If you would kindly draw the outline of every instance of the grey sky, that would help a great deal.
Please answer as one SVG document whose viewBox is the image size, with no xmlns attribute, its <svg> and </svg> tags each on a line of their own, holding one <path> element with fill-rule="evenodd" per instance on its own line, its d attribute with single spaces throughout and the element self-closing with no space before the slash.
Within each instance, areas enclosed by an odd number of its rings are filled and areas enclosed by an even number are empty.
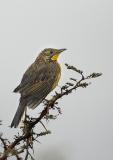
<svg viewBox="0 0 113 160">
<path fill-rule="evenodd" d="M 63 114 L 56 120 L 47 124 L 48 128 L 52 131 L 51 135 L 41 138 L 40 140 L 42 144 L 36 146 L 37 150 L 36 154 L 40 160 L 113 160 L 113 84 L 112 86 L 113 78 L 112 72 L 113 64 L 113 49 L 112 45 L 113 39 L 113 2 L 109 0 L 50 0 L 46 1 L 42 0 L 5 0 L 0 2 L 0 71 L 1 75 L 0 92 L 1 97 L 0 100 L 0 117 L 4 122 L 5 126 L 1 129 L 6 132 L 6 136 L 8 132 L 10 138 L 12 131 L 6 128 L 10 123 L 14 115 L 18 105 L 19 95 L 12 93 L 13 89 L 17 86 L 21 79 L 22 75 L 26 69 L 35 59 L 38 55 L 39 51 L 47 47 L 63 48 L 67 48 L 68 50 L 62 54 L 59 60 L 62 66 L 62 78 L 60 82 L 61 86 L 71 74 L 65 69 L 64 64 L 66 62 L 80 68 L 88 74 L 94 71 L 103 73 L 102 77 L 94 80 L 90 86 L 86 89 L 80 89 L 75 95 L 74 93 L 70 96 L 64 98 L 59 102 L 59 106 L 61 106 Z M 38 112 L 38 108 L 34 111 L 30 112 L 35 114 Z"/>
</svg>

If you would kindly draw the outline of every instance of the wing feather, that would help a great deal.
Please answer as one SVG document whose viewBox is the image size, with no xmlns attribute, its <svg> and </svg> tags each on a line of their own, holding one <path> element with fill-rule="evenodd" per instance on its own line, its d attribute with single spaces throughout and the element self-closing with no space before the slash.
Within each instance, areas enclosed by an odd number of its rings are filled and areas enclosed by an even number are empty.
<svg viewBox="0 0 113 160">
<path fill-rule="evenodd" d="M 42 102 L 42 101 L 52 90 L 54 85 L 57 85 L 55 84 L 54 84 L 56 80 L 56 69 L 54 68 L 58 68 L 54 66 L 52 67 L 48 65 L 45 65 L 43 61 L 43 63 L 38 62 L 40 63 L 33 63 L 28 69 L 25 73 L 20 84 L 14 91 L 19 92 L 20 92 L 21 96 L 26 102 L 27 106 L 31 108 L 35 108 L 38 104 Z"/>
</svg>

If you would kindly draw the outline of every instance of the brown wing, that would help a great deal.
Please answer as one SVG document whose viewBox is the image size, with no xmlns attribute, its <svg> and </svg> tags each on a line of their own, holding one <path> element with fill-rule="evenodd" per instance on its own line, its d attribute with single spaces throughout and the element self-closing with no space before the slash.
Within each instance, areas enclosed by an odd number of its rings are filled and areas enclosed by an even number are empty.
<svg viewBox="0 0 113 160">
<path fill-rule="evenodd" d="M 42 80 L 43 80 L 44 76 L 44 71 L 46 74 L 46 70 L 47 70 L 44 64 L 40 62 L 39 63 L 35 64 L 37 63 L 33 63 L 27 70 L 24 74 L 22 79 L 20 85 L 15 88 L 14 91 L 15 92 L 20 92 L 21 93 L 24 88 L 28 87 L 30 85 L 37 80 L 37 81 Z"/>
<path fill-rule="evenodd" d="M 25 73 L 22 79 L 21 83 L 15 90 L 21 93 L 21 98 L 25 100 L 26 100 L 26 104 L 32 108 L 40 103 L 49 93 L 52 90 L 55 79 L 55 74 L 54 72 L 50 70 L 50 68 L 46 65 L 42 63 L 43 64 L 32 64 Z"/>
</svg>

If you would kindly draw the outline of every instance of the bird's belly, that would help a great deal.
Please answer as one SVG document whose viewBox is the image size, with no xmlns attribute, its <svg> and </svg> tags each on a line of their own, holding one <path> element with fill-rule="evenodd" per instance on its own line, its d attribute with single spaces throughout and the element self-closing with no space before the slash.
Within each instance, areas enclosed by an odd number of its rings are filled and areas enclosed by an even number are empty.
<svg viewBox="0 0 113 160">
<path fill-rule="evenodd" d="M 60 71 L 57 76 L 55 78 L 54 83 L 52 87 L 52 90 L 54 90 L 56 86 L 57 86 L 61 76 L 61 75 Z"/>
</svg>

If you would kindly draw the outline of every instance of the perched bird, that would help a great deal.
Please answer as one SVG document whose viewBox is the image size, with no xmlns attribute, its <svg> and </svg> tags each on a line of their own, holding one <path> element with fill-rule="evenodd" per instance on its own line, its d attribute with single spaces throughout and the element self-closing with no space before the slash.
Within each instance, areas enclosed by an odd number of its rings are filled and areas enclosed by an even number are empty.
<svg viewBox="0 0 113 160">
<path fill-rule="evenodd" d="M 24 112 L 26 109 L 26 107 L 33 109 L 39 105 L 45 98 L 58 84 L 61 74 L 61 69 L 59 64 L 57 61 L 58 58 L 61 52 L 65 51 L 67 49 L 57 49 L 47 48 L 42 51 L 31 66 L 29 67 L 23 76 L 21 82 L 14 91 L 15 93 L 19 92 L 21 96 L 20 99 L 19 105 L 15 115 L 11 124 L 11 127 L 15 127 L 16 128 L 21 120 L 22 117 Z"/>
</svg>

